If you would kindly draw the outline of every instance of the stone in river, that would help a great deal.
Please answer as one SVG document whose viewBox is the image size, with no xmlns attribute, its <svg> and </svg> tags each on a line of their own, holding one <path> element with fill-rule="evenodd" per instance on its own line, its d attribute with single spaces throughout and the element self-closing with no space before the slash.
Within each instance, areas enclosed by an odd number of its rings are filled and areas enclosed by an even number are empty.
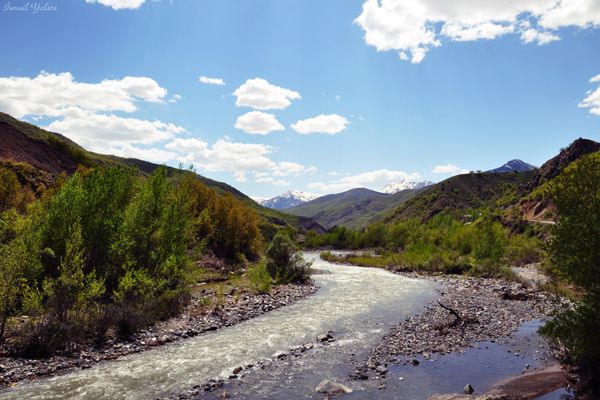
<svg viewBox="0 0 600 400">
<path fill-rule="evenodd" d="M 342 384 L 336 383 L 328 379 L 324 379 L 315 389 L 316 392 L 327 394 L 343 394 L 352 393 L 352 389 Z"/>
<path fill-rule="evenodd" d="M 469 384 L 467 384 L 464 388 L 465 395 L 466 394 L 472 394 L 474 392 L 474 388 Z"/>
</svg>

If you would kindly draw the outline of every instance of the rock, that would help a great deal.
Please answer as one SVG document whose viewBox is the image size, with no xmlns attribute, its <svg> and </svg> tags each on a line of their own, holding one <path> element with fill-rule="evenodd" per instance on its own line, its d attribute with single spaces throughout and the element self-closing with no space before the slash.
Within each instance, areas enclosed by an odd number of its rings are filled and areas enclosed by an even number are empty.
<svg viewBox="0 0 600 400">
<path fill-rule="evenodd" d="M 304 344 L 303 346 L 305 350 L 309 350 L 313 348 L 314 346 L 314 344 L 312 343 L 306 343 L 308 344 Z"/>
<path fill-rule="evenodd" d="M 287 353 L 281 351 L 276 353 L 272 356 L 275 358 L 281 360 L 287 357 Z"/>
<path fill-rule="evenodd" d="M 418 366 L 419 365 L 419 361 L 417 359 L 413 359 L 409 361 L 410 364 L 414 366 Z"/>
<path fill-rule="evenodd" d="M 385 366 L 381 365 L 377 367 L 376 367 L 375 371 L 379 374 L 383 375 L 387 373 L 388 371 L 388 370 Z"/>
<path fill-rule="evenodd" d="M 327 342 L 332 340 L 330 339 L 334 339 L 332 335 L 329 333 L 325 334 L 322 334 L 318 336 L 317 337 L 317 341 L 320 342 Z"/>
<path fill-rule="evenodd" d="M 240 366 L 236 367 L 233 371 L 233 374 L 236 375 L 237 375 L 244 369 Z"/>
<path fill-rule="evenodd" d="M 467 384 L 464 388 L 464 392 L 465 394 L 469 394 L 469 395 L 473 393 L 474 392 L 474 388 L 469 384 Z"/>
<path fill-rule="evenodd" d="M 319 383 L 319 385 L 315 388 L 315 392 L 327 394 L 345 394 L 352 393 L 352 389 L 342 384 L 336 383 L 328 379 L 325 379 Z"/>
</svg>

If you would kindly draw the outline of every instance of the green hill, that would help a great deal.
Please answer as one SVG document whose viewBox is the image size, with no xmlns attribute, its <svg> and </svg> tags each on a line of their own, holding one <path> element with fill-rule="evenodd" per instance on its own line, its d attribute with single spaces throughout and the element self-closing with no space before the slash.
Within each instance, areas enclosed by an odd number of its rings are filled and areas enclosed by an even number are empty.
<svg viewBox="0 0 600 400">
<path fill-rule="evenodd" d="M 287 209 L 288 213 L 313 219 L 326 228 L 330 228 L 334 226 L 344 226 L 350 228 L 358 228 L 365 227 L 371 223 L 383 220 L 389 211 L 418 193 L 416 190 L 406 190 L 393 194 L 386 194 L 363 188 L 358 188 L 337 194 L 327 195 L 293 208 Z"/>
</svg>

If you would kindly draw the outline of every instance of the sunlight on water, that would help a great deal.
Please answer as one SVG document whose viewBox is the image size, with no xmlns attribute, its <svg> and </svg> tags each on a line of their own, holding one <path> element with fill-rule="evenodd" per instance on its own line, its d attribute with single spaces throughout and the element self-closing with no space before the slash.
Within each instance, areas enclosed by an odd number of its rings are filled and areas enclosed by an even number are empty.
<svg viewBox="0 0 600 400">
<path fill-rule="evenodd" d="M 383 270 L 332 265 L 319 259 L 317 254 L 306 254 L 306 258 L 314 260 L 314 267 L 327 273 L 315 275 L 314 279 L 321 288 L 315 295 L 291 305 L 237 325 L 110 362 L 102 363 L 93 368 L 35 382 L 22 384 L 0 394 L 1 399 L 151 399 L 177 393 L 218 376 L 227 377 L 235 367 L 253 363 L 294 346 L 313 341 L 317 335 L 334 330 L 338 339 L 331 347 L 336 354 L 349 353 L 355 351 L 364 351 L 385 333 L 385 328 L 376 324 L 385 321 L 397 321 L 422 306 L 434 291 L 430 283 L 398 276 Z M 322 354 L 321 350 L 313 353 L 312 360 Z M 335 364 L 336 358 L 329 355 L 329 364 Z M 309 368 L 312 363 L 303 360 Z"/>
</svg>

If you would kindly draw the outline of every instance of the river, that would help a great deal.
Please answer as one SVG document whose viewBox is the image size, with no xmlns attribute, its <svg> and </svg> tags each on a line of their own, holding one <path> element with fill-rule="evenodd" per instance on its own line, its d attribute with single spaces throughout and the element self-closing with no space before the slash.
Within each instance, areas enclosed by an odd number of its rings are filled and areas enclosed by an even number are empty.
<svg viewBox="0 0 600 400">
<path fill-rule="evenodd" d="M 292 369 L 284 368 L 264 379 L 252 390 L 259 397 L 267 395 L 284 396 L 291 398 L 315 396 L 314 388 L 323 378 L 346 381 L 351 359 L 364 357 L 393 324 L 418 311 L 435 295 L 435 287 L 431 282 L 403 277 L 380 269 L 333 265 L 321 260 L 317 253 L 306 253 L 305 258 L 312 261 L 318 273 L 313 276 L 320 288 L 317 293 L 292 305 L 276 310 L 234 326 L 108 362 L 103 362 L 92 368 L 34 382 L 23 383 L 0 393 L 0 399 L 153 399 L 176 394 L 216 377 L 228 378 L 234 368 L 270 358 L 279 351 L 288 351 L 292 347 L 315 341 L 317 335 L 333 331 L 336 341 L 326 346 L 320 346 L 306 353 Z"/>
</svg>

